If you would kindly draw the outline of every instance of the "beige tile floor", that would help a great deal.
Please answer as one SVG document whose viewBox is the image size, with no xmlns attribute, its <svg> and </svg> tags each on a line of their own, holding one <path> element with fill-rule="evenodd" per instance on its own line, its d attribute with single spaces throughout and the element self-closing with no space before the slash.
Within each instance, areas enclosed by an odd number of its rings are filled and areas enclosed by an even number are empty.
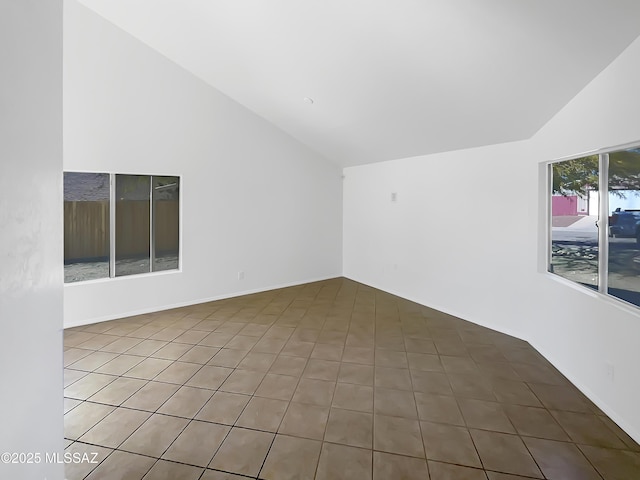
<svg viewBox="0 0 640 480">
<path fill-rule="evenodd" d="M 576 389 L 527 343 L 345 279 L 325 281 L 65 330 L 65 432 L 67 452 L 96 453 L 97 463 L 68 464 L 67 479 L 223 480 L 254 478 L 269 480 L 308 479 L 514 480 L 526 478 L 574 480 L 640 479 L 640 447 Z"/>
</svg>

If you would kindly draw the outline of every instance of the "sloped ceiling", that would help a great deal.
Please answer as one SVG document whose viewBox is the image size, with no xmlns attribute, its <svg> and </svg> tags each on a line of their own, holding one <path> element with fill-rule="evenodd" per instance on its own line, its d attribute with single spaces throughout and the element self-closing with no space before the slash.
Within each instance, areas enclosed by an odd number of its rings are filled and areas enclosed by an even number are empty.
<svg viewBox="0 0 640 480">
<path fill-rule="evenodd" d="M 94 11 L 336 163 L 348 166 L 529 138 L 640 35 L 640 0 L 79 0 Z"/>
</svg>

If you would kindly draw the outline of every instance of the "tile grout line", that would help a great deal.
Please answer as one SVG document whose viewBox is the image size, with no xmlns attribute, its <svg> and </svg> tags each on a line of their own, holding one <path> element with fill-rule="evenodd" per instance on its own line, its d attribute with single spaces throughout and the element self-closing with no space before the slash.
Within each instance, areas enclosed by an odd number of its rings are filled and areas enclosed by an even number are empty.
<svg viewBox="0 0 640 480">
<path fill-rule="evenodd" d="M 85 350 L 91 353 L 79 358 L 64 367 L 67 370 L 86 373 L 82 377 L 75 380 L 64 388 L 70 387 L 83 378 L 92 373 L 99 375 L 106 375 L 115 377 L 111 382 L 105 385 L 94 392 L 88 398 L 79 398 L 67 397 L 75 403 L 64 415 L 71 413 L 77 408 L 83 404 L 91 404 L 100 405 L 112 408 L 112 411 L 105 417 L 98 421 L 86 431 L 89 431 L 118 409 L 138 410 L 149 414 L 149 417 L 114 449 L 103 461 L 111 457 L 114 451 L 126 451 L 118 449 L 145 423 L 155 415 L 163 415 L 174 416 L 174 415 L 158 413 L 158 410 L 172 398 L 174 398 L 176 392 L 195 376 L 199 372 L 206 366 L 215 366 L 209 364 L 224 347 L 211 347 L 214 348 L 219 348 L 215 355 L 205 363 L 191 362 L 181 362 L 179 359 L 197 346 L 204 346 L 199 343 L 195 344 L 191 343 L 185 344 L 191 347 L 176 359 L 172 358 L 169 364 L 152 378 L 137 379 L 146 381 L 138 389 L 128 395 L 119 405 L 115 405 L 108 403 L 97 402 L 91 398 L 108 388 L 120 378 L 130 379 L 135 378 L 123 376 L 130 370 L 134 368 L 145 359 L 152 358 L 156 358 L 151 356 L 163 347 L 146 356 L 134 353 L 126 353 L 130 350 L 135 348 L 149 338 L 143 339 L 122 352 L 109 352 L 98 349 L 95 350 L 78 346 L 93 339 L 97 346 L 100 342 L 98 335 L 108 335 L 109 330 L 105 330 L 101 333 L 96 333 L 92 332 L 92 336 L 85 339 L 77 345 L 65 345 L 65 351 L 70 349 Z M 338 321 L 340 314 L 337 315 L 333 312 L 341 312 L 344 317 L 344 311 L 345 299 L 348 303 L 349 313 L 348 325 L 345 336 L 342 342 L 342 353 L 341 357 L 338 361 L 338 371 L 343 364 L 344 366 L 343 358 L 349 336 L 355 325 L 353 317 L 358 301 L 358 295 L 364 288 L 360 284 L 354 283 L 355 290 L 348 281 L 341 281 L 338 288 L 332 286 L 330 289 L 332 295 L 329 300 L 323 297 L 321 305 L 314 309 L 314 304 L 319 298 L 321 293 L 325 287 L 296 289 L 292 294 L 283 295 L 280 293 L 270 296 L 271 300 L 260 301 L 261 305 L 259 310 L 250 311 L 254 308 L 251 303 L 246 303 L 244 307 L 240 302 L 225 302 L 221 304 L 205 317 L 201 319 L 196 323 L 191 325 L 182 332 L 186 333 L 191 331 L 208 332 L 205 337 L 227 324 L 234 324 L 233 328 L 238 328 L 237 324 L 245 324 L 243 327 L 231 334 L 233 338 L 241 334 L 242 330 L 251 324 L 264 326 L 261 320 L 265 320 L 259 316 L 272 305 L 280 312 L 276 315 L 269 314 L 272 320 L 268 324 L 270 328 L 277 327 L 292 328 L 293 334 L 290 334 L 281 348 L 274 354 L 276 359 L 280 356 L 285 345 L 290 341 L 296 330 L 307 328 L 304 326 L 310 324 L 305 321 L 305 317 L 312 318 L 317 322 L 317 311 L 323 312 L 320 328 L 314 328 L 321 336 L 323 331 L 332 332 L 337 325 L 334 322 Z M 372 419 L 375 419 L 375 363 L 377 343 L 377 338 L 379 326 L 383 323 L 387 325 L 395 325 L 400 327 L 400 334 L 403 338 L 404 344 L 403 350 L 406 357 L 406 341 L 408 333 L 404 327 L 413 328 L 412 318 L 414 311 L 410 305 L 401 307 L 400 299 L 374 290 L 364 289 L 368 293 L 367 303 L 374 299 L 374 310 L 372 326 L 373 326 L 374 374 L 373 390 L 374 390 Z M 510 401 L 504 402 L 495 396 L 495 386 L 492 385 L 492 389 L 495 399 L 491 402 L 500 405 L 500 411 L 505 414 L 510 426 L 514 429 L 514 433 L 509 433 L 509 435 L 518 437 L 525 446 L 527 454 L 532 458 L 539 471 L 541 471 L 538 461 L 533 455 L 529 447 L 524 441 L 525 438 L 539 439 L 546 441 L 559 441 L 564 444 L 572 445 L 580 451 L 581 458 L 585 458 L 587 462 L 597 473 L 600 477 L 602 475 L 593 462 L 579 447 L 579 445 L 568 432 L 567 427 L 562 424 L 552 415 L 552 410 L 545 403 L 541 402 L 539 393 L 533 392 L 530 386 L 531 382 L 524 381 L 521 377 L 522 382 L 541 405 L 543 411 L 550 415 L 554 421 L 567 436 L 566 440 L 556 440 L 552 438 L 546 438 L 543 434 L 537 435 L 522 435 L 516 426 L 511 416 L 506 414 L 504 409 L 506 405 L 518 405 L 524 407 L 528 406 L 525 404 L 520 405 L 516 399 L 514 404 Z M 155 411 L 151 412 L 145 410 L 122 406 L 127 401 L 152 382 L 178 386 L 178 389 L 163 402 Z M 504 349 L 510 350 L 507 347 L 508 343 L 502 338 L 499 346 L 497 342 L 497 336 L 494 341 L 486 344 L 483 342 L 477 344 L 479 345 L 493 346 L 499 350 L 507 360 L 498 362 L 506 366 L 517 364 L 530 369 L 539 368 L 536 363 L 526 361 L 528 357 L 525 355 L 532 347 L 526 348 L 522 347 L 522 352 L 516 352 L 512 355 L 507 356 Z M 181 383 L 165 382 L 155 379 L 172 366 L 180 362 L 201 365 L 198 369 Z M 141 356 L 142 360 L 125 372 L 117 375 L 96 371 L 113 361 L 125 355 Z M 308 366 L 312 353 L 311 351 L 309 356 L 305 357 L 305 365 L 302 372 L 298 375 L 292 396 L 288 401 L 287 409 L 280 419 L 276 432 L 267 432 L 274 434 L 261 466 L 258 472 L 258 477 L 262 470 L 272 449 L 279 430 L 286 415 L 291 405 L 295 392 L 298 388 L 303 377 L 304 371 Z M 607 426 L 606 431 L 611 433 L 612 437 L 618 440 L 620 447 L 597 447 L 597 443 L 592 444 L 598 448 L 605 448 L 606 450 L 627 451 L 635 455 L 634 459 L 639 455 L 635 451 L 611 426 L 606 424 L 603 419 L 598 416 L 596 411 L 591 408 L 589 412 L 584 412 L 584 414 L 601 420 Z M 89 371 L 79 370 L 73 367 L 74 364 L 80 362 L 85 358 L 94 353 L 99 353 L 112 354 L 116 355 L 115 357 Z M 260 383 L 250 396 L 250 400 L 245 405 L 237 417 L 211 459 L 215 456 L 233 428 L 245 428 L 250 430 L 265 431 L 248 427 L 240 427 L 236 424 L 242 415 L 251 399 L 264 397 L 257 397 L 256 393 L 265 380 L 270 371 L 270 368 L 264 372 Z M 414 406 L 416 410 L 419 427 L 422 436 L 422 427 L 416 394 L 413 374 L 411 375 L 412 370 L 408 364 L 407 367 L 409 374 L 413 396 Z M 164 328 L 160 330 L 168 329 L 175 325 L 179 322 L 188 318 L 188 310 L 180 316 L 175 316 L 170 322 L 164 317 L 160 316 L 154 317 L 157 319 L 163 321 Z M 485 348 L 473 350 L 478 354 L 481 354 L 486 359 L 483 364 L 488 363 L 486 372 L 490 375 L 493 385 L 493 377 L 490 373 L 494 363 L 488 355 L 492 354 L 490 350 Z M 333 382 L 334 387 L 329 404 L 329 415 L 324 425 L 323 438 L 321 444 L 325 443 L 325 438 L 329 423 L 329 418 L 335 398 L 339 378 Z M 147 322 L 142 324 L 138 329 L 123 332 L 123 330 L 118 330 L 119 335 L 112 335 L 121 338 L 134 338 L 139 339 L 140 337 L 129 336 L 129 334 L 140 329 L 153 324 L 155 318 L 146 317 Z M 192 417 L 187 419 L 187 425 L 196 420 L 195 416 L 199 414 L 207 403 L 220 391 L 219 388 L 213 389 L 197 387 L 191 387 L 213 392 L 208 401 L 204 403 Z M 222 322 L 213 330 L 199 330 L 195 327 L 207 319 L 210 321 Z M 474 448 L 482 466 L 482 470 L 486 472 L 489 471 L 484 466 L 484 462 L 472 437 L 471 438 Z M 460 402 L 462 398 L 467 398 L 467 395 L 460 396 L 452 391 L 452 397 L 460 411 Z M 376 451 L 373 444 L 376 435 L 372 435 L 372 445 L 371 447 L 372 457 L 371 471 L 374 472 L 374 466 L 373 458 Z M 225 378 L 221 384 L 235 371 L 244 370 L 237 367 L 244 358 L 244 356 Z M 67 448 L 71 448 L 75 444 L 88 444 L 79 440 L 69 439 L 70 443 Z M 455 323 L 453 331 L 457 331 L 459 336 L 463 336 L 460 330 L 461 326 L 467 324 Z M 468 351 L 466 356 L 474 360 L 474 364 L 479 365 L 477 357 L 471 355 L 473 351 Z M 125 319 L 118 319 L 112 328 L 116 329 L 125 322 Z M 430 317 L 426 317 L 426 306 L 421 314 L 423 322 L 428 321 Z M 392 300 L 394 313 L 392 312 L 390 318 L 386 318 L 390 310 L 388 307 Z M 441 328 L 441 322 L 445 322 L 444 318 L 436 321 L 433 325 L 437 328 Z M 449 372 L 445 370 L 443 373 L 445 374 L 450 388 L 452 388 Z M 581 410 L 557 410 L 560 412 L 565 412 L 580 414 Z M 469 426 L 466 418 L 463 414 L 462 419 L 466 429 L 469 433 Z M 428 467 L 426 447 L 423 440 L 423 454 Z M 466 350 L 467 345 L 476 345 L 475 341 L 463 341 Z M 281 298 L 287 299 L 284 307 L 276 301 Z M 571 384 L 567 385 L 563 383 L 558 387 L 565 387 L 569 393 L 571 389 Z M 441 356 L 437 344 L 434 342 L 439 361 L 441 361 Z M 314 348 L 320 345 L 318 336 L 314 342 Z M 185 426 L 171 443 L 171 446 L 184 430 Z M 380 310 L 380 298 L 385 305 L 384 309 Z M 181 342 L 175 342 L 175 336 L 174 340 L 168 341 L 167 345 Z M 487 432 L 504 433 L 489 429 L 486 429 Z M 150 467 L 152 468 L 162 458 L 156 458 L 156 462 Z M 300 309 L 304 309 L 306 313 L 298 314 Z M 332 337 L 329 334 L 325 340 L 330 341 Z M 316 465 L 316 475 L 318 472 L 319 461 Z M 309 300 L 309 293 L 313 293 L 313 298 Z M 245 354 L 245 357 L 253 350 L 249 349 Z M 556 385 L 542 382 L 541 385 Z M 87 333 L 79 329 L 77 333 Z M 78 438 L 82 437 L 87 432 L 83 432 Z M 344 332 L 341 328 L 335 332 Z M 265 332 L 258 339 L 264 338 Z M 207 471 L 206 466 L 201 476 Z M 436 423 L 448 424 L 445 422 L 440 422 L 436 421 Z M 282 289 L 277 292 L 283 292 L 287 289 Z M 370 313 L 364 313 L 363 316 L 370 315 Z M 359 326 L 366 323 L 358 322 Z M 330 342 L 325 345 L 335 345 Z M 546 374 L 546 372 L 541 370 L 541 374 Z M 326 322 L 332 321 L 331 326 Z M 117 339 L 110 343 L 119 342 Z M 312 309 L 314 314 L 309 315 Z M 240 313 L 244 311 L 251 314 Z M 516 361 L 510 361 L 511 357 Z M 480 432 L 485 428 L 479 428 Z M 180 419 L 185 417 L 176 416 Z M 585 400 L 589 406 L 588 399 Z M 80 355 L 74 352 L 73 355 Z M 218 316 L 213 315 L 218 312 Z M 467 332 L 463 335 L 467 337 Z M 470 333 L 469 338 L 473 338 Z M 386 344 L 381 346 L 386 348 Z M 391 351 L 396 351 L 393 347 Z M 375 434 L 375 424 L 373 429 Z M 445 334 L 446 330 L 441 332 Z M 344 318 L 340 321 L 344 322 Z M 76 333 L 75 329 L 72 333 Z M 494 368 L 498 368 L 497 364 Z M 344 445 L 340 443 L 336 445 Z M 531 370 L 532 374 L 535 372 Z"/>
</svg>

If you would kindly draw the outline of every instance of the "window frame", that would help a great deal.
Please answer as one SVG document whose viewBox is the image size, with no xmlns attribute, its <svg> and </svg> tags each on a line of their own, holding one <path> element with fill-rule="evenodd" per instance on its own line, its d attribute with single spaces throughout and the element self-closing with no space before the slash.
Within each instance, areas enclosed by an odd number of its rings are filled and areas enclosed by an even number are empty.
<svg viewBox="0 0 640 480">
<path fill-rule="evenodd" d="M 593 297 L 598 297 L 611 301 L 618 306 L 632 309 L 634 313 L 640 314 L 640 306 L 609 293 L 609 202 L 609 155 L 616 152 L 640 148 L 640 141 L 627 143 L 558 158 L 543 163 L 543 176 L 545 184 L 544 192 L 545 196 L 544 211 L 544 258 L 541 271 L 555 280 L 577 289 Z M 593 289 L 555 273 L 552 270 L 552 244 L 553 240 L 552 221 L 553 169 L 554 164 L 594 155 L 598 155 L 598 217 L 596 223 L 598 230 L 598 289 Z"/>
<path fill-rule="evenodd" d="M 90 283 L 98 283 L 108 281 L 116 281 L 120 279 L 135 278 L 169 274 L 182 273 L 183 265 L 183 191 L 184 179 L 182 174 L 163 173 L 159 174 L 136 173 L 107 170 L 96 170 L 64 169 L 63 176 L 68 173 L 100 173 L 109 174 L 109 275 L 104 277 L 70 282 L 63 281 L 64 286 L 80 285 Z M 150 212 L 149 229 L 150 238 L 149 243 L 150 254 L 149 259 L 149 271 L 124 275 L 116 275 L 116 177 L 119 175 L 149 176 L 151 188 L 149 203 Z M 153 260 L 156 254 L 152 250 L 155 245 L 155 226 L 153 213 L 154 209 L 153 182 L 154 177 L 177 177 L 179 186 L 178 191 L 178 244 L 177 267 L 172 269 L 158 270 L 153 271 Z"/>
</svg>

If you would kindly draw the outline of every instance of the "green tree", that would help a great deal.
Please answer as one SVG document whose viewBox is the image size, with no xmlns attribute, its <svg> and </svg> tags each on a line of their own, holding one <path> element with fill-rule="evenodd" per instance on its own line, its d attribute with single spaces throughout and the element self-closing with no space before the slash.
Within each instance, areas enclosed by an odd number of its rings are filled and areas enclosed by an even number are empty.
<svg viewBox="0 0 640 480">
<path fill-rule="evenodd" d="M 640 191 L 640 150 L 630 150 L 614 152 L 609 155 L 609 190 L 621 196 L 625 195 L 617 190 L 629 190 Z"/>
<path fill-rule="evenodd" d="M 554 163 L 552 169 L 552 188 L 554 194 L 587 196 L 589 190 L 598 190 L 599 166 L 599 155 L 590 155 L 585 157 Z M 640 191 L 640 148 L 609 153 L 609 191 L 620 197 L 625 197 L 624 191 Z"/>
<path fill-rule="evenodd" d="M 598 154 L 585 157 L 559 162 L 553 164 L 552 186 L 554 194 L 560 194 L 564 196 L 576 194 L 582 197 L 586 197 L 588 189 L 598 189 L 599 159 Z"/>
</svg>

